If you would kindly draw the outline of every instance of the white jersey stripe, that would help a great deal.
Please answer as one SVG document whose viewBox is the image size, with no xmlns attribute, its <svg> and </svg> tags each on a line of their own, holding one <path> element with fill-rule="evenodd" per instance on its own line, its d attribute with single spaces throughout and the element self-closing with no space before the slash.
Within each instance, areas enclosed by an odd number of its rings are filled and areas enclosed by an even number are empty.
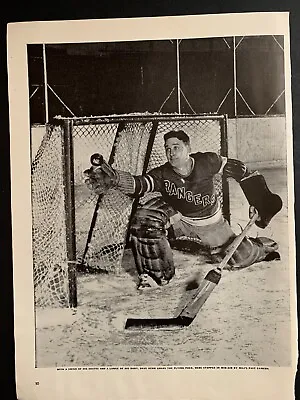
<svg viewBox="0 0 300 400">
<path fill-rule="evenodd" d="M 147 176 L 146 174 L 145 179 L 147 183 L 147 188 L 146 193 L 153 192 L 154 190 L 154 181 L 152 176 L 148 175 Z"/>
</svg>

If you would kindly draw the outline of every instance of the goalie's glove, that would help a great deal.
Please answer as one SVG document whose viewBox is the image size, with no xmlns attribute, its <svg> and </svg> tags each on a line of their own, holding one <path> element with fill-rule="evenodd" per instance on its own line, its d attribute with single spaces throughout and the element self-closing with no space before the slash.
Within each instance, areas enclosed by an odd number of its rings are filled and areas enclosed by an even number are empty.
<svg viewBox="0 0 300 400">
<path fill-rule="evenodd" d="M 116 182 L 116 178 L 110 176 L 101 169 L 101 167 L 95 167 L 93 166 L 88 169 L 87 169 L 83 172 L 84 178 L 84 182 L 87 186 L 88 188 L 94 192 L 99 195 L 106 193 L 109 189 L 115 186 Z"/>
<path fill-rule="evenodd" d="M 110 188 L 117 188 L 122 192 L 128 195 L 134 194 L 135 190 L 135 181 L 133 176 L 128 172 L 118 170 L 114 169 L 111 165 L 106 162 L 101 154 L 96 153 L 91 156 L 91 161 L 92 167 L 89 169 L 84 171 L 86 185 L 97 194 L 103 194 L 107 192 Z"/>
</svg>

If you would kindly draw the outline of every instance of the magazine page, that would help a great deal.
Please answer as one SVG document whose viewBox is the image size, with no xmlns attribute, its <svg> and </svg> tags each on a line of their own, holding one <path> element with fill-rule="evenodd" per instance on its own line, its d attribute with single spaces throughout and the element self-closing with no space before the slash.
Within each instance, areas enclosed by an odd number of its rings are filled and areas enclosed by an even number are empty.
<svg viewBox="0 0 300 400">
<path fill-rule="evenodd" d="M 10 23 L 8 27 L 8 65 L 10 117 L 16 382 L 19 399 L 179 399 L 256 399 L 293 399 L 297 357 L 297 337 L 293 151 L 289 13 L 246 13 L 143 18 Z"/>
</svg>

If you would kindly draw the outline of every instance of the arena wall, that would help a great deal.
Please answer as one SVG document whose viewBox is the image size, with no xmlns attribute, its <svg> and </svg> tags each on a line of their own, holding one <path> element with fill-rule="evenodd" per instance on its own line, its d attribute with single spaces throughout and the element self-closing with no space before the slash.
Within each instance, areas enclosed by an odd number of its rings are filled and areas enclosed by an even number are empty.
<svg viewBox="0 0 300 400">
<path fill-rule="evenodd" d="M 270 117 L 246 117 L 233 119 L 229 119 L 228 124 L 228 140 L 229 156 L 233 158 L 237 158 L 244 161 L 252 168 L 273 168 L 286 166 L 286 154 L 287 150 L 286 141 L 286 120 L 284 116 L 274 116 Z M 81 180 L 82 171 L 89 166 L 89 155 L 96 151 L 94 144 L 90 143 L 89 148 L 84 148 L 80 142 L 74 144 L 76 154 L 75 177 L 75 181 Z M 45 132 L 45 127 L 42 125 L 33 125 L 31 129 L 32 155 L 32 159 L 34 158 Z"/>
<path fill-rule="evenodd" d="M 286 125 L 286 118 L 283 116 L 274 116 L 270 117 L 257 117 L 229 119 L 228 126 L 228 134 L 229 156 L 237 158 L 256 168 L 281 167 L 286 166 L 287 148 Z"/>
</svg>

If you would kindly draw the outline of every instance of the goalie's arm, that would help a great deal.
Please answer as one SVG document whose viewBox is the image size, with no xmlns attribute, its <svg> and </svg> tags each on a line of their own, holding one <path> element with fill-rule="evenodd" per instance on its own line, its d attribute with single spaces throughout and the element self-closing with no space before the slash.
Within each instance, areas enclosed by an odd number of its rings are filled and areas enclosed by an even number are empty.
<svg viewBox="0 0 300 400">
<path fill-rule="evenodd" d="M 93 166 L 90 172 L 90 178 L 88 183 L 94 182 L 99 184 L 100 181 L 104 180 L 106 184 L 106 187 L 110 188 L 114 187 L 126 194 L 134 197 L 138 197 L 143 195 L 146 193 L 160 190 L 160 185 L 159 180 L 157 180 L 153 177 L 147 174 L 143 175 L 134 175 L 128 172 L 115 169 L 110 166 L 104 159 L 101 154 L 96 153 L 91 156 L 91 162 Z M 89 186 L 92 187 L 91 183 Z"/>
<path fill-rule="evenodd" d="M 147 174 L 143 175 L 133 175 L 128 172 L 117 170 L 115 170 L 116 176 L 115 186 L 122 192 L 126 194 L 134 197 L 138 197 L 142 196 L 146 193 L 155 191 L 159 191 L 158 185 L 155 184 L 155 182 L 151 176 Z"/>
</svg>

